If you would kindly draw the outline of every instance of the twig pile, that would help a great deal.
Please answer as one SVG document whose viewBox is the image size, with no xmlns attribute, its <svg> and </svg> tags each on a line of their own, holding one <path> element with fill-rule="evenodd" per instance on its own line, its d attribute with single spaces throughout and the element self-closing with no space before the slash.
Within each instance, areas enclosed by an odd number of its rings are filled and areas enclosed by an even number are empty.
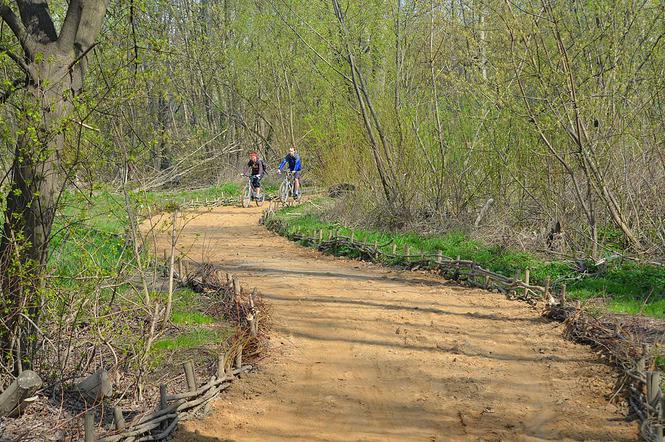
<svg viewBox="0 0 665 442">
<path fill-rule="evenodd" d="M 640 435 L 645 441 L 663 442 L 663 426 L 665 422 L 665 399 L 660 384 L 660 372 L 654 370 L 658 354 L 662 352 L 662 337 L 665 332 L 665 322 L 641 317 L 617 316 L 592 317 L 578 307 L 568 304 L 549 305 L 544 315 L 550 319 L 565 323 L 565 335 L 571 340 L 589 345 L 603 353 L 610 363 L 617 367 L 621 375 L 617 383 L 617 393 L 624 392 L 630 412 L 626 420 L 640 420 Z"/>
</svg>

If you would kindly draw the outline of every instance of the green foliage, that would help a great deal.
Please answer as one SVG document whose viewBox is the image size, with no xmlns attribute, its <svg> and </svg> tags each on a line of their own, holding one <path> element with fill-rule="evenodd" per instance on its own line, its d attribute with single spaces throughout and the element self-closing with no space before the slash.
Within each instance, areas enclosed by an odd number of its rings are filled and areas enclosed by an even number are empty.
<svg viewBox="0 0 665 442">
<path fill-rule="evenodd" d="M 174 311 L 172 314 L 171 321 L 176 325 L 205 325 L 215 323 L 216 319 L 212 317 L 199 312 Z"/>
<path fill-rule="evenodd" d="M 153 346 L 153 352 L 171 351 L 195 348 L 208 345 L 219 345 L 231 334 L 228 330 L 213 328 L 201 328 L 192 329 L 179 334 L 176 336 L 163 338 L 155 342 Z"/>
</svg>

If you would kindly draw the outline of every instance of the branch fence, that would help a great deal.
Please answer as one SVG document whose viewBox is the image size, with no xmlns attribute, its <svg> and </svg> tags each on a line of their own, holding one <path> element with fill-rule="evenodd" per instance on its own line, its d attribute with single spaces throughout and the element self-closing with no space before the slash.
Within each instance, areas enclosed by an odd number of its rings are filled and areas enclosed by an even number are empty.
<svg viewBox="0 0 665 442">
<path fill-rule="evenodd" d="M 626 396 L 630 412 L 626 419 L 640 421 L 640 436 L 647 442 L 664 442 L 663 431 L 665 424 L 665 396 L 661 388 L 661 372 L 655 369 L 659 333 L 649 333 L 636 324 L 626 326 L 614 321 L 594 318 L 586 314 L 578 301 L 572 302 L 566 299 L 566 285 L 562 284 L 554 290 L 548 277 L 542 286 L 531 283 L 529 269 L 518 271 L 512 278 L 483 268 L 473 261 L 447 257 L 440 251 L 435 254 L 413 253 L 409 245 L 405 245 L 399 254 L 395 243 L 382 244 L 356 240 L 353 231 L 350 236 L 340 235 L 338 229 L 324 231 L 318 229 L 314 235 L 303 233 L 299 227 L 294 231 L 275 214 L 276 206 L 271 203 L 262 215 L 261 222 L 268 229 L 291 240 L 328 254 L 352 256 L 362 260 L 414 269 L 428 270 L 461 284 L 502 293 L 512 299 L 520 299 L 535 306 L 539 301 L 545 304 L 544 316 L 564 323 L 567 337 L 592 346 L 603 353 L 620 371 L 618 390 Z"/>
<path fill-rule="evenodd" d="M 179 422 L 194 416 L 201 410 L 207 412 L 212 402 L 242 374 L 252 370 L 253 366 L 243 364 L 243 352 L 249 348 L 249 341 L 258 337 L 259 311 L 256 305 L 258 295 L 255 288 L 249 294 L 243 290 L 239 280 L 231 274 L 223 275 L 209 266 L 199 265 L 193 268 L 178 259 L 176 277 L 181 284 L 188 284 L 196 290 L 216 290 L 233 305 L 234 314 L 233 319 L 238 323 L 247 339 L 238 339 L 228 351 L 219 353 L 216 368 L 216 373 L 203 383 L 197 380 L 193 363 L 189 360 L 182 365 L 186 384 L 186 391 L 169 393 L 169 384 L 161 384 L 159 390 L 159 408 L 151 413 L 135 417 L 131 422 L 126 422 L 122 408 L 113 407 L 113 417 L 114 429 L 99 439 L 96 432 L 95 409 L 91 409 L 84 415 L 84 442 L 128 442 L 161 441 L 169 439 Z M 248 301 L 243 305 L 242 298 L 244 294 Z M 104 399 L 98 396 L 98 403 Z"/>
</svg>

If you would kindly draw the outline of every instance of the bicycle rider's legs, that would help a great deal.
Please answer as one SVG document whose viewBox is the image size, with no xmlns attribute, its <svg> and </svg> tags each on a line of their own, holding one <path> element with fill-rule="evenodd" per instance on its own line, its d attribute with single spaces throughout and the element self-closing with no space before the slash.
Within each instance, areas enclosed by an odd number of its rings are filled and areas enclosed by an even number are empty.
<svg viewBox="0 0 665 442">
<path fill-rule="evenodd" d="M 251 180 L 252 182 L 252 186 L 256 196 L 258 199 L 261 195 L 261 177 L 257 175 L 253 175 Z"/>
<path fill-rule="evenodd" d="M 301 195 L 300 194 L 300 171 L 295 171 L 294 174 L 294 191 L 297 196 Z"/>
</svg>

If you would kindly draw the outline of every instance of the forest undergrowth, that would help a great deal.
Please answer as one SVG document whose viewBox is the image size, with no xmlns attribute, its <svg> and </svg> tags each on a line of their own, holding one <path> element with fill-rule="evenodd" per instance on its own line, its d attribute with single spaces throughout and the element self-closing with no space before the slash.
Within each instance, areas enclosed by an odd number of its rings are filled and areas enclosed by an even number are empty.
<svg viewBox="0 0 665 442">
<path fill-rule="evenodd" d="M 169 319 L 165 317 L 169 296 L 169 266 L 153 247 L 155 235 L 173 227 L 168 221 L 174 210 L 179 211 L 182 200 L 238 198 L 240 186 L 237 182 L 191 191 L 132 192 L 125 194 L 99 189 L 86 193 L 71 190 L 63 193 L 50 246 L 49 265 L 43 291 L 45 300 L 35 344 L 30 354 L 31 368 L 42 378 L 43 384 L 37 399 L 20 418 L 0 420 L 0 439 L 46 440 L 75 439 L 80 435 L 80 416 L 93 404 L 74 388 L 79 380 L 102 368 L 110 373 L 113 389 L 107 403 L 124 407 L 127 419 L 157 404 L 160 383 L 171 380 L 172 388 L 178 388 L 183 361 L 193 361 L 201 379 L 207 378 L 215 369 L 220 348 L 231 346 L 238 333 L 236 327 L 225 318 L 214 293 L 201 293 L 186 285 L 174 285 Z M 152 218 L 157 221 L 150 231 L 142 232 L 137 224 Z M 102 414 L 98 420 L 106 427 L 112 424 L 112 413 Z M 0 375 L 2 391 L 11 381 L 11 376 Z M 180 219 L 179 226 L 188 220 Z"/>
</svg>

